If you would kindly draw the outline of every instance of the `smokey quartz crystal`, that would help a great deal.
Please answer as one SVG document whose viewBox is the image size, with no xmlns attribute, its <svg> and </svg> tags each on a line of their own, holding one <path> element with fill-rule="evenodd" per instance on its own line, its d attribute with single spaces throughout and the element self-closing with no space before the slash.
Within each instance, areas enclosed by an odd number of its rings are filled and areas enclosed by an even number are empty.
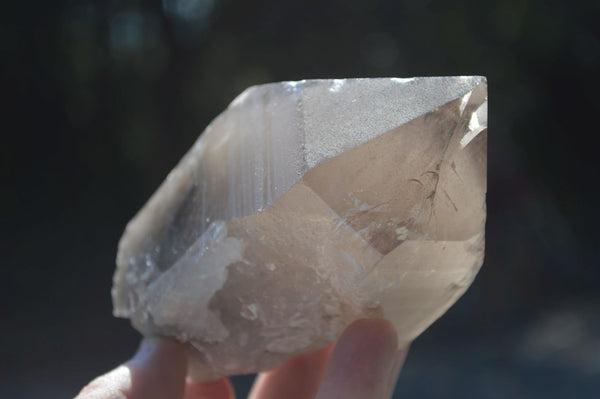
<svg viewBox="0 0 600 399">
<path fill-rule="evenodd" d="M 483 262 L 486 182 L 487 84 L 482 76 L 451 77 L 312 80 L 268 84 L 247 88 L 211 123 L 138 214 L 130 221 L 120 242 L 112 292 L 115 316 L 130 318 L 134 326 L 145 335 L 164 335 L 187 343 L 191 377 L 200 380 L 272 369 L 296 354 L 311 352 L 337 339 L 345 327 L 358 318 L 385 317 L 394 322 L 401 344 L 412 341 L 439 317 L 465 292 Z"/>
</svg>

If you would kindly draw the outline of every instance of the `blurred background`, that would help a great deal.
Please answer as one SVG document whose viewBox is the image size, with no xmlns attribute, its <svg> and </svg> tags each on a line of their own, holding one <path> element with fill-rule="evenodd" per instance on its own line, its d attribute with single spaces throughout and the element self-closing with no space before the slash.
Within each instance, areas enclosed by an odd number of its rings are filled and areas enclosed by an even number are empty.
<svg viewBox="0 0 600 399">
<path fill-rule="evenodd" d="M 2 270 L 0 398 L 69 398 L 95 376 L 117 365 L 133 353 L 140 338 L 127 321 L 111 317 L 110 290 L 118 240 L 126 224 L 212 119 L 246 86 L 274 81 L 316 78 L 452 75 L 487 75 L 489 83 L 489 181 L 486 261 L 472 288 L 454 307 L 414 343 L 395 392 L 396 398 L 598 398 L 600 393 L 600 205 L 598 140 L 600 41 L 597 28 L 600 2 L 541 0 L 440 1 L 432 0 L 316 0 L 294 1 L 268 0 L 34 1 L 4 3 L 0 35 L 2 45 L 1 86 L 3 101 L 0 202 Z M 239 397 L 244 397 L 253 376 L 235 378 Z"/>
</svg>

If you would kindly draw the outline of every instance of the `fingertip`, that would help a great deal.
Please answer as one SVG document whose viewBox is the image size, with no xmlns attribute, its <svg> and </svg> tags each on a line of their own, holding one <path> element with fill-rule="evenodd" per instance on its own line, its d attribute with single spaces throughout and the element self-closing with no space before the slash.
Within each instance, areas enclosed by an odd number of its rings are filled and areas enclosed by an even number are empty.
<svg viewBox="0 0 600 399">
<path fill-rule="evenodd" d="M 185 347 L 180 343 L 176 341 L 160 337 L 145 337 L 140 344 L 139 348 L 133 357 L 128 363 L 135 364 L 143 364 L 151 362 L 158 363 L 159 361 L 168 362 L 181 368 L 181 365 L 187 365 L 186 358 Z"/>
<path fill-rule="evenodd" d="M 384 398 L 389 391 L 391 375 L 397 362 L 398 342 L 396 330 L 390 322 L 384 319 L 367 319 L 354 322 L 343 332 L 334 349 L 321 386 L 317 395 L 317 399 L 344 398 Z"/>
<path fill-rule="evenodd" d="M 266 372 L 260 373 L 254 383 L 249 396 L 250 399 L 277 399 L 281 398 L 292 399 L 296 399 L 313 398 L 318 390 L 322 380 L 333 345 L 329 345 L 311 353 L 296 356 L 285 363 L 276 369 Z"/>
<path fill-rule="evenodd" d="M 399 375 L 401 371 L 407 356 L 410 344 L 408 344 L 397 351 L 394 358 L 393 365 L 390 372 L 387 382 L 387 387 L 386 391 L 388 392 L 387 397 L 391 398 L 394 392 L 398 379 Z"/>
<path fill-rule="evenodd" d="M 76 399 L 146 399 L 183 398 L 187 368 L 187 360 L 184 346 L 174 341 L 162 338 L 145 338 L 136 353 L 129 361 L 113 370 L 95 379 L 80 392 Z"/>
<path fill-rule="evenodd" d="M 218 380 L 209 382 L 203 382 L 187 381 L 186 384 L 184 399 L 235 399 L 235 393 L 231 381 L 227 378 L 224 377 Z"/>
<path fill-rule="evenodd" d="M 389 320 L 382 318 L 374 318 L 370 319 L 365 319 L 357 320 L 347 327 L 340 337 L 337 345 L 343 345 L 347 342 L 352 343 L 361 343 L 367 340 L 374 340 L 391 350 L 396 351 L 398 346 L 398 339 L 396 330 L 394 326 Z"/>
<path fill-rule="evenodd" d="M 185 377 L 187 373 L 187 359 L 184 346 L 178 342 L 158 337 L 151 337 L 143 340 L 136 354 L 126 365 L 131 371 L 131 388 L 127 393 L 127 399 L 182 398 L 184 393 L 185 383 Z"/>
</svg>

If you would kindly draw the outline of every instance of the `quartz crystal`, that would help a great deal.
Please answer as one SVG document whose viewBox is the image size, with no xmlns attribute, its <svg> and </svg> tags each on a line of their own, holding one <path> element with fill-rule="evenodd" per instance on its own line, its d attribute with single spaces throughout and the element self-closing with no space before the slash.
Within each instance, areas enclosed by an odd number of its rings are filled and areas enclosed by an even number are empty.
<svg viewBox="0 0 600 399">
<path fill-rule="evenodd" d="M 483 262 L 486 182 L 487 83 L 484 77 L 452 77 L 309 80 L 268 84 L 247 88 L 209 126 L 128 226 L 120 242 L 112 293 L 115 315 L 128 318 L 143 335 L 165 335 L 187 343 L 191 377 L 200 380 L 272 369 L 293 355 L 313 351 L 335 340 L 347 325 L 358 318 L 385 317 L 394 322 L 401 344 L 412 341 L 448 309 L 465 292 Z"/>
</svg>

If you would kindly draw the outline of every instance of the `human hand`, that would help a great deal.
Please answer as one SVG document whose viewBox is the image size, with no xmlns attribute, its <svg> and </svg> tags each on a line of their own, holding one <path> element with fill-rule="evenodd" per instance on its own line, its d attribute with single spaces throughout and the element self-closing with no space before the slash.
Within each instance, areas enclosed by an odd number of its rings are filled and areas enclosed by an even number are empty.
<svg viewBox="0 0 600 399">
<path fill-rule="evenodd" d="M 367 319 L 354 322 L 343 333 L 337 343 L 309 354 L 296 356 L 275 370 L 259 374 L 248 399 L 381 399 L 391 397 L 397 377 L 406 356 L 407 348 L 398 351 L 397 335 L 390 322 L 383 319 Z M 163 338 L 146 338 L 133 359 L 88 384 L 75 399 L 231 399 L 235 397 L 231 382 L 226 378 L 202 383 L 186 380 L 187 362 L 183 345 Z"/>
</svg>

